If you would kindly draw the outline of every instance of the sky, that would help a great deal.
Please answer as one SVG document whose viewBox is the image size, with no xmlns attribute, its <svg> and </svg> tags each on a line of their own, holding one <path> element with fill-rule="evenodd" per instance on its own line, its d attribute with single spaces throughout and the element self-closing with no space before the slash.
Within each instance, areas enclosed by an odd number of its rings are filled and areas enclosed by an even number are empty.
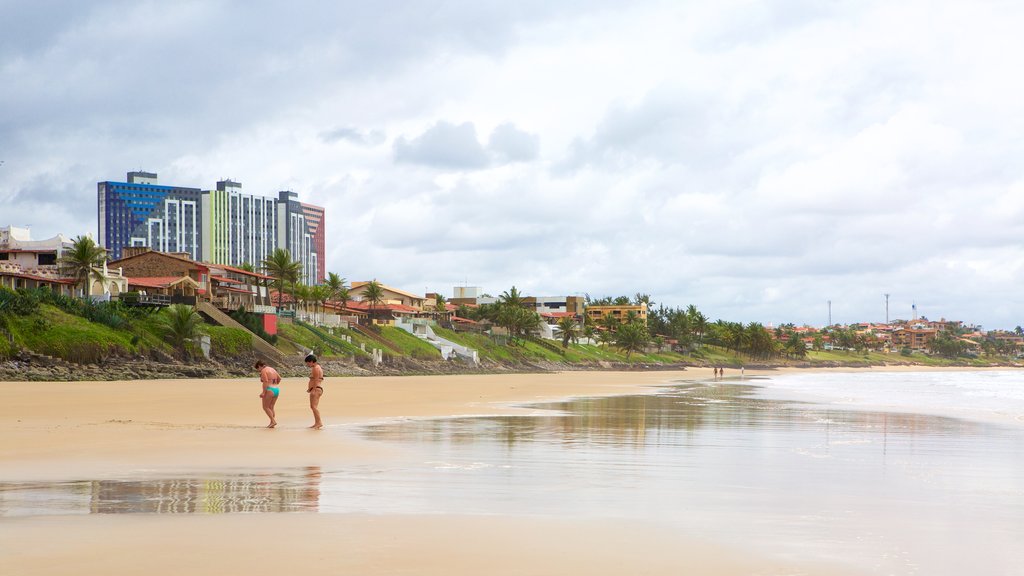
<svg viewBox="0 0 1024 576">
<path fill-rule="evenodd" d="M 1024 81 L 1018 58 L 1024 51 L 1024 3 L 1005 1 L 602 1 L 283 2 L 214 0 L 167 2 L 0 0 L 0 225 L 31 226 L 33 239 L 96 233 L 96 184 L 139 169 L 159 173 L 159 183 L 208 189 L 225 178 L 241 182 L 244 192 L 272 195 L 284 189 L 326 209 L 327 269 L 353 281 L 374 279 L 408 291 L 451 294 L 454 286 L 478 286 L 494 296 L 514 286 L 528 295 L 648 295 L 669 308 L 694 304 L 712 320 L 807 325 L 887 320 L 904 319 L 920 315 L 1009 329 L 1024 323 Z"/>
</svg>

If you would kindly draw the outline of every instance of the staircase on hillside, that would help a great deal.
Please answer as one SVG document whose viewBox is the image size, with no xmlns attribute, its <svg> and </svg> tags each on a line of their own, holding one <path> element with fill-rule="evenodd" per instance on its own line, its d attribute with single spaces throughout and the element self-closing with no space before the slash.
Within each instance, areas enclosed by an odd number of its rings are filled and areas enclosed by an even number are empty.
<svg viewBox="0 0 1024 576">
<path fill-rule="evenodd" d="M 196 310 L 218 325 L 245 330 L 251 337 L 253 347 L 257 354 L 267 361 L 279 363 L 285 360 L 285 355 L 243 325 L 208 302 L 200 301 L 196 306 Z"/>
<path fill-rule="evenodd" d="M 368 328 L 359 324 L 354 324 L 353 327 L 362 334 L 388 348 L 398 354 L 402 354 L 402 351 L 400 347 Z"/>
<path fill-rule="evenodd" d="M 425 341 L 439 350 L 443 358 L 447 361 L 453 353 L 459 358 L 464 361 L 475 366 L 479 366 L 479 356 L 476 350 L 461 345 L 436 335 L 429 324 L 405 321 L 396 321 L 396 326 Z"/>
</svg>

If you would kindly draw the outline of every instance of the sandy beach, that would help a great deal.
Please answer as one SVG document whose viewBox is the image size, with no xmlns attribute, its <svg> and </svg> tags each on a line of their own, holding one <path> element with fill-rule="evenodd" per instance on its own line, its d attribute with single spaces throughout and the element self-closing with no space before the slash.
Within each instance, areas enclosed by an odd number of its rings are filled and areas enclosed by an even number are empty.
<svg viewBox="0 0 1024 576">
<path fill-rule="evenodd" d="M 674 534 L 651 522 L 565 517 L 294 513 L 286 514 L 101 514 L 0 517 L 0 573 L 49 575 L 90 573 L 121 574 L 419 574 L 676 574 L 685 572 L 717 575 L 766 574 L 850 574 L 839 568 L 773 560 L 745 549 L 742 542 L 724 547 L 696 536 Z M 581 373 L 438 377 L 328 378 L 321 407 L 328 428 L 320 432 L 307 429 L 311 421 L 303 379 L 285 379 L 278 407 L 279 428 L 269 431 L 259 405 L 257 378 L 242 380 L 44 383 L 36 382 L 0 382 L 5 401 L 0 406 L 0 481 L 11 483 L 130 478 L 199 470 L 300 466 L 315 467 L 411 457 L 395 447 L 385 448 L 350 432 L 363 424 L 415 418 L 532 413 L 511 404 L 562 399 L 644 393 L 677 379 L 712 378 L 710 369 L 684 372 Z"/>
</svg>

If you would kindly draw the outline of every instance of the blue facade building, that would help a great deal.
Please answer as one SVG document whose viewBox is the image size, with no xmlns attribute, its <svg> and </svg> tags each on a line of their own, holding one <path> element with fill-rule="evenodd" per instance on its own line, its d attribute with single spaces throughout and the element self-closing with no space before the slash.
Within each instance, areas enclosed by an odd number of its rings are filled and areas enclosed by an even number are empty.
<svg viewBox="0 0 1024 576">
<path fill-rule="evenodd" d="M 98 202 L 99 243 L 109 250 L 113 259 L 120 259 L 124 247 L 142 246 L 165 252 L 188 253 L 193 260 L 201 259 L 203 243 L 202 192 L 199 188 L 174 187 L 157 184 L 157 174 L 146 172 L 128 172 L 126 182 L 101 181 L 97 184 Z"/>
</svg>

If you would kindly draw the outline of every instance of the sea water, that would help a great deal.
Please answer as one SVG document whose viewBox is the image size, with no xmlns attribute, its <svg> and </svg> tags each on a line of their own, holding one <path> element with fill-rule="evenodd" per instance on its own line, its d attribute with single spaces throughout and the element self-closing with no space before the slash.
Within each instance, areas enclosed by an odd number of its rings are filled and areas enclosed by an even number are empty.
<svg viewBox="0 0 1024 576">
<path fill-rule="evenodd" d="M 760 395 L 766 398 L 787 398 L 818 402 L 828 406 L 852 409 L 878 409 L 942 415 L 1012 424 L 1024 424 L 1024 371 L 1016 370 L 898 372 L 875 372 L 862 370 L 854 372 L 821 372 L 780 374 L 756 383 L 761 386 Z"/>
</svg>

